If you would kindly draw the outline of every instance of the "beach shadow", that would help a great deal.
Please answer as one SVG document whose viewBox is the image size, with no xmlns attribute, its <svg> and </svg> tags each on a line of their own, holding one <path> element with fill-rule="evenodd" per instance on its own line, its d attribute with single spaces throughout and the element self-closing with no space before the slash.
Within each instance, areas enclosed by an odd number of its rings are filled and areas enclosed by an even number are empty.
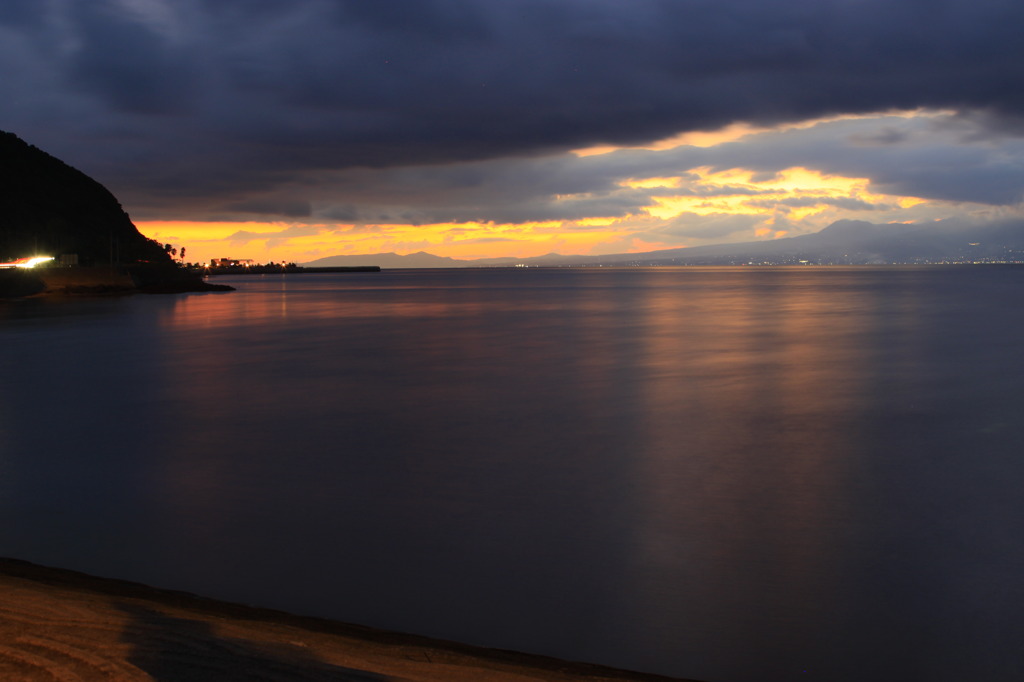
<svg viewBox="0 0 1024 682">
<path fill-rule="evenodd" d="M 318 659 L 300 646 L 249 641 L 218 636 L 206 622 L 172 617 L 154 610 L 123 602 L 116 607 L 131 618 L 120 639 L 134 646 L 128 661 L 151 676 L 156 682 L 260 682 L 397 682 L 397 679 L 366 671 L 332 665 Z"/>
</svg>

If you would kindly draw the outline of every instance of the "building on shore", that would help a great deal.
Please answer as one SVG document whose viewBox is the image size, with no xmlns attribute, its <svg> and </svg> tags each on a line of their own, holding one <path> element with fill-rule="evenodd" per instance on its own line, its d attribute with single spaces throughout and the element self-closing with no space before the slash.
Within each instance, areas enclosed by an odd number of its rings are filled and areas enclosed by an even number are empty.
<svg viewBox="0 0 1024 682">
<path fill-rule="evenodd" d="M 211 260 L 210 265 L 212 267 L 249 267 L 254 265 L 254 261 L 251 259 L 216 258 Z"/>
</svg>

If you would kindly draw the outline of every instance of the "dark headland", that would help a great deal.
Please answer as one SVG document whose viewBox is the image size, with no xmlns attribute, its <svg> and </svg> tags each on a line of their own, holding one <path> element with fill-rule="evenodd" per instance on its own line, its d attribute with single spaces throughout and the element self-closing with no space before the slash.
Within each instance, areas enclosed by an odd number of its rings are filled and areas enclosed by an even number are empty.
<svg viewBox="0 0 1024 682">
<path fill-rule="evenodd" d="M 0 131 L 0 263 L 9 263 L 27 257 L 42 255 L 53 257 L 53 261 L 34 268 L 0 268 L 0 298 L 20 297 L 44 293 L 73 294 L 154 293 L 232 290 L 229 286 L 208 284 L 200 275 L 182 269 L 160 244 L 142 235 L 112 193 L 92 178 L 10 133 Z"/>
</svg>

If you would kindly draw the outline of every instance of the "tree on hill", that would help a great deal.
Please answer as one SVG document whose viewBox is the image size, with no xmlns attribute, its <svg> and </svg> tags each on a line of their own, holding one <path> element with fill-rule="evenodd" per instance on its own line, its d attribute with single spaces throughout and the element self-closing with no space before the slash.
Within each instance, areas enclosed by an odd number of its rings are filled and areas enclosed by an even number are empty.
<svg viewBox="0 0 1024 682">
<path fill-rule="evenodd" d="M 27 143 L 11 133 L 0 131 L 0 261 L 38 254 L 54 256 L 76 253 L 82 265 L 150 263 L 167 264 L 173 262 L 161 245 L 140 234 L 117 200 L 106 188 L 85 174 Z"/>
</svg>

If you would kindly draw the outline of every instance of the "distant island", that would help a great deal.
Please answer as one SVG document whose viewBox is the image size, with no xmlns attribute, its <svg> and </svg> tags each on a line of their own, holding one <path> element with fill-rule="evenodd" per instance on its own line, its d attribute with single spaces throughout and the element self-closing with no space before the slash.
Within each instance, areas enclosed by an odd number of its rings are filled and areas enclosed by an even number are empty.
<svg viewBox="0 0 1024 682">
<path fill-rule="evenodd" d="M 300 264 L 306 267 L 323 267 L 372 262 L 387 268 L 536 267 L 738 265 L 850 265 L 988 263 L 1024 263 L 1024 222 L 1014 221 L 976 226 L 941 221 L 922 224 L 877 224 L 861 221 L 840 220 L 817 233 L 773 240 L 670 249 L 646 252 L 589 256 L 551 254 L 528 258 L 495 258 L 460 260 L 420 252 L 406 255 L 379 253 L 354 256 L 343 255 L 327 257 Z"/>
<path fill-rule="evenodd" d="M 0 267 L 0 297 L 19 297 L 43 292 L 74 293 L 166 292 L 228 290 L 225 285 L 209 285 L 200 277 L 179 267 L 165 247 L 141 234 L 115 197 L 102 185 L 85 174 L 8 132 L 0 131 L 0 263 L 8 267 Z M 12 266 L 32 256 L 43 256 L 53 259 L 33 268 Z"/>
</svg>

